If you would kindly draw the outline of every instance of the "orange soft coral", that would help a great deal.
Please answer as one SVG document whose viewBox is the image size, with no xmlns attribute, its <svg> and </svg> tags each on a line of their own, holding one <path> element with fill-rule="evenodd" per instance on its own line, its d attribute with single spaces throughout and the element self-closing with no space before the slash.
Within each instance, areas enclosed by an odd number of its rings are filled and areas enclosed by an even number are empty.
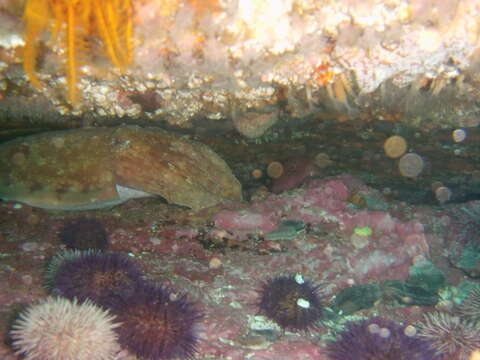
<svg viewBox="0 0 480 360">
<path fill-rule="evenodd" d="M 39 37 L 44 31 L 50 30 L 53 41 L 61 42 L 65 50 L 66 60 L 66 69 L 68 89 L 68 99 L 73 105 L 77 99 L 76 87 L 80 59 L 85 57 L 87 38 L 101 38 L 106 54 L 115 66 L 122 69 L 131 63 L 132 55 L 132 0 L 102 0 L 98 2 L 94 0 L 27 0 L 24 15 L 26 26 L 25 34 L 24 69 L 30 81 L 35 87 L 40 88 L 42 85 L 35 73 L 37 54 L 37 42 Z"/>
</svg>

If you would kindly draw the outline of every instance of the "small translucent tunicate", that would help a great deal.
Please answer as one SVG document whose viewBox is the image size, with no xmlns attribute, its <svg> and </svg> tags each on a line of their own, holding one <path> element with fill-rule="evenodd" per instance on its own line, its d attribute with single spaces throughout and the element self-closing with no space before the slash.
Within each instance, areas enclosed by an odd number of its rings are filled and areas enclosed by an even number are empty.
<svg viewBox="0 0 480 360">
<path fill-rule="evenodd" d="M 407 325 L 404 330 L 404 334 L 409 337 L 412 337 L 416 335 L 417 333 L 417 329 L 412 325 Z"/>
<path fill-rule="evenodd" d="M 386 155 L 391 158 L 398 158 L 404 154 L 406 154 L 405 153 L 407 149 L 407 144 L 406 140 L 402 137 L 397 135 L 396 135 L 389 137 L 384 143 L 384 150 Z"/>
<path fill-rule="evenodd" d="M 437 187 L 435 191 L 435 195 L 439 203 L 443 204 L 444 203 L 450 200 L 452 193 L 450 189 L 448 187 L 444 186 L 439 186 L 441 187 Z"/>
<path fill-rule="evenodd" d="M 276 161 L 273 161 L 268 165 L 267 170 L 267 175 L 271 178 L 275 179 L 278 178 L 282 175 L 284 171 L 284 167 L 283 166 L 280 162 Z"/>
<path fill-rule="evenodd" d="M 400 172 L 402 176 L 415 178 L 421 173 L 424 167 L 424 162 L 421 156 L 415 153 L 408 153 L 401 157 L 399 163 L 398 167 Z"/>
<path fill-rule="evenodd" d="M 380 329 L 380 326 L 374 323 L 368 325 L 368 330 L 371 334 L 375 334 L 379 333 Z"/>
<path fill-rule="evenodd" d="M 379 336 L 383 338 L 387 338 L 391 335 L 391 331 L 387 328 L 381 328 L 379 332 L 378 331 Z"/>
<path fill-rule="evenodd" d="M 465 130 L 463 129 L 455 129 L 452 133 L 452 137 L 454 141 L 458 143 L 464 141 L 466 138 L 467 134 Z"/>
</svg>

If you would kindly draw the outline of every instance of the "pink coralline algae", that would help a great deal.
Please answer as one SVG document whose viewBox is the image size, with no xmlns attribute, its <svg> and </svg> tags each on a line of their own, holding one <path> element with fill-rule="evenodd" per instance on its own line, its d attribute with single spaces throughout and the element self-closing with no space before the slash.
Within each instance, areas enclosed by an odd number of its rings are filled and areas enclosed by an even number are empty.
<svg viewBox="0 0 480 360">
<path fill-rule="evenodd" d="M 223 210 L 216 215 L 215 222 L 216 226 L 230 230 L 243 231 L 253 231 L 256 229 L 261 229 L 264 231 L 271 231 L 275 229 L 277 220 L 274 216 L 248 209 L 236 211 L 230 210 Z"/>
<path fill-rule="evenodd" d="M 340 179 L 333 179 L 323 180 L 313 180 L 304 186 L 304 188 L 295 190 L 290 193 L 285 193 L 278 195 L 272 195 L 264 201 L 255 202 L 249 207 L 245 205 L 240 208 L 223 210 L 216 214 L 214 221 L 216 226 L 227 230 L 249 232 L 258 232 L 267 233 L 277 228 L 282 218 L 286 217 L 293 220 L 301 220 L 307 223 L 318 224 L 334 222 L 338 220 L 335 214 L 339 213 L 345 209 L 347 205 L 346 201 L 348 197 L 348 188 Z"/>
<path fill-rule="evenodd" d="M 239 240 L 245 240 L 249 234 L 264 235 L 279 228 L 283 220 L 294 220 L 303 222 L 309 227 L 318 228 L 340 238 L 332 249 L 332 244 L 320 254 L 315 253 L 311 255 L 323 258 L 327 257 L 329 262 L 340 258 L 348 276 L 358 281 L 365 281 L 369 278 L 388 279 L 404 279 L 408 274 L 408 268 L 417 256 L 426 256 L 428 248 L 423 225 L 415 220 L 403 221 L 385 211 L 355 210 L 348 202 L 349 195 L 360 186 L 365 187 L 347 175 L 323 179 L 312 179 L 300 188 L 277 195 L 271 195 L 264 201 L 253 202 L 250 206 L 245 205 L 220 211 L 214 217 L 215 226 L 228 231 Z M 355 228 L 371 228 L 371 235 L 366 236 L 363 244 L 359 247 L 353 237 Z M 297 236 L 309 236 L 303 234 Z"/>
<path fill-rule="evenodd" d="M 327 320 L 338 314 L 332 306 L 333 297 L 340 298 L 343 289 L 363 285 L 382 285 L 380 289 L 382 297 L 373 299 L 366 307 L 352 307 L 368 317 L 370 312 L 406 323 L 412 323 L 420 319 L 425 306 L 392 306 L 401 300 L 402 305 L 413 305 L 400 287 L 410 276 L 413 264 L 418 268 L 427 257 L 434 263 L 438 258 L 429 258 L 429 245 L 433 254 L 439 254 L 434 247 L 443 236 L 432 223 L 438 219 L 448 226 L 446 216 L 438 217 L 438 211 L 386 200 L 382 195 L 351 176 L 343 175 L 321 179 L 309 179 L 301 187 L 277 194 L 269 194 L 261 200 L 247 202 L 233 201 L 196 212 L 169 206 L 159 213 L 156 206 L 142 213 L 142 222 L 128 216 L 143 202 L 133 201 L 117 209 L 123 216 L 102 216 L 102 223 L 109 230 L 110 251 L 128 253 L 138 261 L 147 278 L 189 294 L 189 299 L 201 305 L 200 311 L 204 314 L 193 334 L 198 337 L 195 347 L 198 359 L 265 360 L 331 360 L 322 340 L 328 335 Z M 5 260 L 13 268 L 3 276 L 9 290 L 0 295 L 3 304 L 13 304 L 43 296 L 41 273 L 24 271 L 27 260 L 32 269 L 38 269 L 41 263 L 39 257 L 47 258 L 58 244 L 55 232 L 59 227 L 57 214 L 50 221 L 46 212 L 35 212 L 39 217 L 38 224 L 46 224 L 43 232 L 37 227 L 31 229 L 19 226 L 33 211 L 26 206 L 15 210 L 10 203 L 0 205 L 0 219 L 11 217 L 12 227 L 23 241 L 34 238 L 40 245 L 30 252 L 23 252 L 21 245 L 5 240 L 5 251 L 12 247 L 16 252 Z M 281 327 L 258 308 L 263 283 L 286 274 L 299 275 L 317 285 L 322 306 L 322 316 L 309 331 L 283 331 Z M 374 210 L 367 205 L 360 211 L 351 200 L 360 190 L 363 196 L 374 197 L 383 204 L 382 211 Z M 286 236 L 267 236 L 284 228 Z M 298 304 L 307 308 L 312 302 L 308 305 L 302 299 Z M 12 261 L 21 257 L 22 265 Z M 212 259 L 218 262 L 217 266 L 212 266 Z M 363 237 L 355 240 L 354 235 Z"/>
<path fill-rule="evenodd" d="M 385 270 L 390 278 L 398 278 L 395 274 L 397 267 L 401 267 L 410 264 L 411 258 L 427 253 L 428 247 L 422 223 L 415 221 L 402 222 L 385 212 L 379 211 L 360 211 L 353 215 L 347 214 L 341 216 L 343 228 L 346 234 L 352 234 L 355 228 L 362 227 L 368 227 L 372 230 L 372 234 L 369 238 L 368 244 L 357 251 L 348 256 L 349 263 L 357 273 L 372 276 L 380 276 Z M 355 235 L 351 235 L 351 240 Z"/>
<path fill-rule="evenodd" d="M 313 344 L 307 344 L 303 342 L 294 342 L 288 343 L 282 342 L 274 344 L 266 350 L 256 352 L 255 360 L 270 360 L 274 358 L 277 360 L 327 360 L 326 355 L 322 355 L 322 353 L 319 347 Z"/>
</svg>

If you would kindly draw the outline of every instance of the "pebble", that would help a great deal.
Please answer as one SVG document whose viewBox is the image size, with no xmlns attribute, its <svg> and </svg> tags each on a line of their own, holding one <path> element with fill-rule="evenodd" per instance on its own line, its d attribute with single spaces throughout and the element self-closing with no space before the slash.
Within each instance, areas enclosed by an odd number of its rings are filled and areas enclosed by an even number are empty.
<svg viewBox="0 0 480 360">
<path fill-rule="evenodd" d="M 22 250 L 28 252 L 34 251 L 38 249 L 39 248 L 39 244 L 36 242 L 26 242 L 21 245 Z"/>
<path fill-rule="evenodd" d="M 23 275 L 21 278 L 23 283 L 26 285 L 32 285 L 33 283 L 33 277 L 30 275 Z"/>
<path fill-rule="evenodd" d="M 219 269 L 223 264 L 220 258 L 214 256 L 214 257 L 211 258 L 209 262 L 209 268 L 212 269 Z"/>
<path fill-rule="evenodd" d="M 34 214 L 30 214 L 27 218 L 26 220 L 29 225 L 37 225 L 40 221 L 40 219 L 38 215 Z"/>
<path fill-rule="evenodd" d="M 153 245 L 157 245 L 156 246 L 161 244 L 161 239 L 160 239 L 156 237 L 152 237 L 151 239 L 150 237 L 150 241 Z"/>
</svg>

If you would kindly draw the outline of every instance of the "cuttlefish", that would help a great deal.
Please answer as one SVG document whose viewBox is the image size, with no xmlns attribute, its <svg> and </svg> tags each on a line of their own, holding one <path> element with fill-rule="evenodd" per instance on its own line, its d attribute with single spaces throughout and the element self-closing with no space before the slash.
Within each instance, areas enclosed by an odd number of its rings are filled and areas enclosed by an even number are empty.
<svg viewBox="0 0 480 360">
<path fill-rule="evenodd" d="M 0 145 L 0 198 L 6 201 L 16 201 L 40 208 L 62 210 L 85 210 L 112 206 L 133 198 L 159 195 L 170 203 L 186 206 L 195 210 L 211 206 L 226 200 L 242 200 L 241 186 L 224 160 L 206 145 L 154 128 L 143 128 L 135 126 L 123 126 L 114 128 L 94 128 L 49 132 L 15 139 Z"/>
</svg>

